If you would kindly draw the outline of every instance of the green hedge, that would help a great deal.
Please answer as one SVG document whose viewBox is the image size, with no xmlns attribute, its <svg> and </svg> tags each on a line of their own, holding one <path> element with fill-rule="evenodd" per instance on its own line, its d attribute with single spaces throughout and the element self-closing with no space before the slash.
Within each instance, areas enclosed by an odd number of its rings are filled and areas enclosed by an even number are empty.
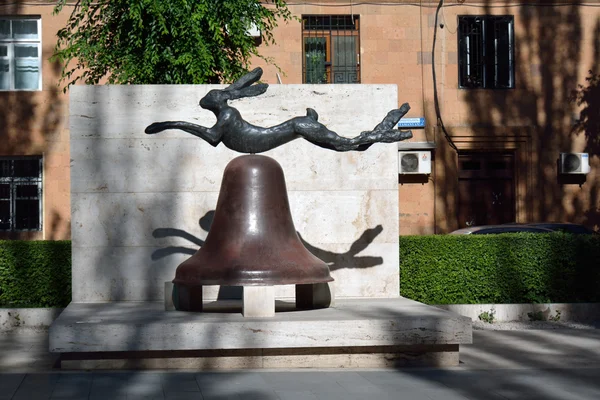
<svg viewBox="0 0 600 400">
<path fill-rule="evenodd" d="M 0 307 L 66 307 L 71 299 L 71 241 L 24 241 L 16 240 L 14 241 L 0 241 Z"/>
<path fill-rule="evenodd" d="M 526 303 L 557 302 L 600 302 L 600 235 L 570 235 L 561 233 L 543 234 L 523 234 L 400 236 L 400 275 L 401 295 L 428 304 Z M 65 307 L 71 301 L 71 241 L 0 241 L 0 307 Z"/>
<path fill-rule="evenodd" d="M 402 296 L 429 304 L 531 303 L 554 302 L 600 302 L 600 235 L 572 235 L 560 233 L 545 234 L 515 233 L 496 235 L 454 235 L 408 236 L 400 237 L 400 284 Z"/>
</svg>

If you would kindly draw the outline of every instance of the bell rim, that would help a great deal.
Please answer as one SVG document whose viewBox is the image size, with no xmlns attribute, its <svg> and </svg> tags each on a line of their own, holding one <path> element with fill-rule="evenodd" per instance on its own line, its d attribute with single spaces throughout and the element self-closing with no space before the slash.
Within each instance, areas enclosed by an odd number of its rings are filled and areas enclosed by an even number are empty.
<svg viewBox="0 0 600 400">
<path fill-rule="evenodd" d="M 298 284 L 312 284 L 333 282 L 334 278 L 330 276 L 322 279 L 293 279 L 289 280 L 275 279 L 271 280 L 267 279 L 253 280 L 236 280 L 214 279 L 208 280 L 204 279 L 198 280 L 173 279 L 172 283 L 178 285 L 190 287 L 199 286 L 212 286 L 216 285 L 223 286 L 276 286 Z"/>
</svg>

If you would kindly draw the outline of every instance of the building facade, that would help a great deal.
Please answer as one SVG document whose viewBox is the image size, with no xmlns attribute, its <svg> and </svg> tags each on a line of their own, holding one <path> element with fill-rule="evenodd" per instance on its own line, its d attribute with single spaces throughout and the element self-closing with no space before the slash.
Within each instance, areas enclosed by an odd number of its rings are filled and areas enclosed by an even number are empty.
<svg viewBox="0 0 600 400">
<path fill-rule="evenodd" d="M 14 238 L 55 240 L 70 238 L 70 201 L 68 109 L 68 97 L 58 85 L 61 65 L 49 61 L 56 43 L 56 32 L 66 23 L 67 15 L 52 16 L 53 5 L 46 2 L 32 2 L 9 1 L 0 3 L 0 239 Z"/>
<path fill-rule="evenodd" d="M 280 24 L 274 33 L 276 45 L 258 47 L 262 55 L 274 59 L 277 67 L 257 59 L 254 65 L 264 67 L 263 80 L 268 83 L 357 84 L 398 84 L 398 103 L 410 102 L 411 110 L 407 117 L 425 119 L 424 129 L 413 129 L 414 139 L 400 144 L 400 150 L 431 155 L 431 174 L 399 174 L 400 234 L 444 233 L 466 226 L 508 222 L 561 221 L 581 223 L 593 229 L 600 229 L 600 144 L 597 113 L 598 97 L 597 81 L 587 81 L 600 59 L 600 4 L 596 1 L 528 2 L 480 0 L 424 1 L 389 0 L 358 2 L 346 0 L 331 0 L 315 2 L 287 2 L 297 20 Z M 28 2 L 26 6 L 14 3 L 0 7 L 0 114 L 0 132 L 0 236 L 58 239 L 70 237 L 69 195 L 68 98 L 57 85 L 60 66 L 48 61 L 55 43 L 55 32 L 65 23 L 67 12 L 52 16 L 52 6 Z M 589 153 L 589 174 L 561 174 L 561 153 Z"/>
</svg>

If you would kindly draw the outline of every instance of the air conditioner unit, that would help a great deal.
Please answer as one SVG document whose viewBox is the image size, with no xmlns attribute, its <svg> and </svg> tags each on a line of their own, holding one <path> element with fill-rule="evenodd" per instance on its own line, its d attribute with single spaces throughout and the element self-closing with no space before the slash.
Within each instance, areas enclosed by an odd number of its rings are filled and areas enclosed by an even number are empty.
<svg viewBox="0 0 600 400">
<path fill-rule="evenodd" d="M 259 28 L 254 24 L 252 23 L 246 32 L 248 36 L 254 37 L 256 38 L 261 37 L 261 32 Z"/>
<path fill-rule="evenodd" d="M 560 153 L 559 168 L 560 174 L 586 174 L 590 172 L 589 157 L 589 153 Z"/>
<path fill-rule="evenodd" d="M 400 151 L 399 153 L 398 168 L 399 174 L 431 174 L 431 151 Z"/>
<path fill-rule="evenodd" d="M 254 24 L 250 23 L 246 31 L 246 35 L 252 37 L 256 38 L 260 38 L 261 36 L 261 32 L 259 28 Z M 228 34 L 229 33 L 227 25 L 225 25 L 225 30 Z"/>
</svg>

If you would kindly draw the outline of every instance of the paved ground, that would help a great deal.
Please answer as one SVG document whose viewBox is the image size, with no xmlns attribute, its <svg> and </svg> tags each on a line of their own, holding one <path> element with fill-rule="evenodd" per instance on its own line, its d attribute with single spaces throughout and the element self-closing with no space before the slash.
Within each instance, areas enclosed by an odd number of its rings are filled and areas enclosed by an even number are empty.
<svg viewBox="0 0 600 400">
<path fill-rule="evenodd" d="M 600 329 L 558 329 L 553 330 L 500 331 L 474 331 L 474 345 L 461 346 L 461 363 L 459 367 L 443 369 L 361 370 L 308 370 L 215 372 L 211 373 L 155 371 L 151 372 L 70 372 L 51 369 L 57 357 L 48 353 L 47 334 L 0 334 L 0 400 L 9 399 L 198 399 L 223 400 L 228 399 L 301 400 L 308 399 L 355 400 L 403 399 L 414 400 L 517 399 L 554 400 L 577 399 L 600 400 Z"/>
</svg>

